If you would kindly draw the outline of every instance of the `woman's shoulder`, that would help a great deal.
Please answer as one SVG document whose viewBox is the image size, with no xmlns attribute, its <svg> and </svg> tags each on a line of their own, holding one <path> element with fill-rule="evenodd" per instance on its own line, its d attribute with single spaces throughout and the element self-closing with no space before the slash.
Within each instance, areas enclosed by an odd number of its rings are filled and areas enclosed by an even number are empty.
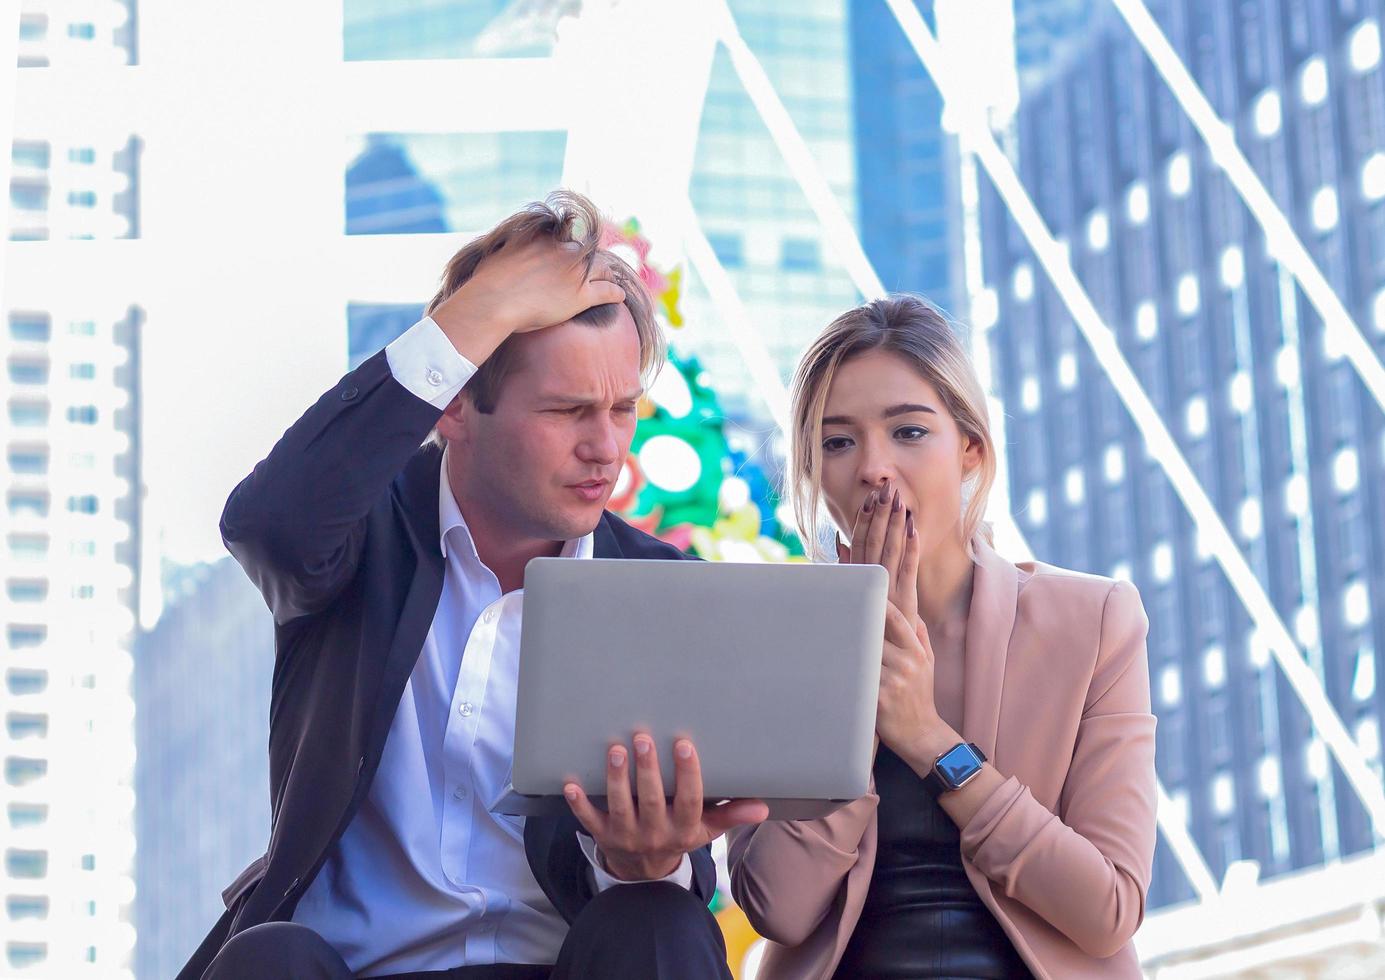
<svg viewBox="0 0 1385 980">
<path fill-rule="evenodd" d="M 1014 563 L 1019 577 L 1019 604 L 1042 603 L 1048 606 L 1060 606 L 1067 614 L 1094 616 L 1099 620 L 1114 614 L 1118 616 L 1143 615 L 1143 606 L 1136 586 L 1128 580 L 1078 571 L 1036 560 Z"/>
</svg>

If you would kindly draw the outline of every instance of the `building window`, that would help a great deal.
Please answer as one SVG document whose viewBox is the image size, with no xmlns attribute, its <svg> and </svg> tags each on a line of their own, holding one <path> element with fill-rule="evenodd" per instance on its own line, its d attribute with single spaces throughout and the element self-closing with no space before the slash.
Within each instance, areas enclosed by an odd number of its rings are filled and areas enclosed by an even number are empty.
<svg viewBox="0 0 1385 980">
<path fill-rule="evenodd" d="M 1321 56 L 1316 56 L 1306 61 L 1300 73 L 1300 95 L 1303 102 L 1308 105 L 1313 106 L 1318 105 L 1325 101 L 1328 94 L 1328 76 L 1325 62 Z"/>
<path fill-rule="evenodd" d="M 1167 707 L 1177 706 L 1181 700 L 1181 675 L 1177 664 L 1169 664 L 1164 667 L 1160 673 L 1159 683 L 1160 697 L 1163 704 Z"/>
<path fill-rule="evenodd" d="M 1041 488 L 1034 488 L 1029 492 L 1025 514 L 1030 524 L 1037 527 L 1043 525 L 1047 518 L 1047 504 L 1045 491 Z"/>
<path fill-rule="evenodd" d="M 1154 339 L 1158 333 L 1158 319 L 1157 308 L 1153 302 L 1148 300 L 1140 303 L 1135 309 L 1135 324 L 1137 337 L 1144 343 Z"/>
<path fill-rule="evenodd" d="M 1363 645 L 1357 651 L 1355 667 L 1353 672 L 1352 689 L 1353 697 L 1360 702 L 1369 702 L 1376 692 L 1376 676 L 1375 649 L 1369 645 Z"/>
<path fill-rule="evenodd" d="M 1170 158 L 1166 170 L 1167 183 L 1170 194 L 1175 197 L 1184 197 L 1190 189 L 1192 176 L 1190 159 L 1186 151 L 1179 151 Z"/>
<path fill-rule="evenodd" d="M 744 265 L 743 241 L 740 235 L 726 233 L 708 234 L 708 241 L 721 264 L 728 268 L 738 268 Z"/>
<path fill-rule="evenodd" d="M 69 376 L 74 379 L 81 380 L 93 380 L 96 376 L 96 368 L 94 364 L 88 363 L 76 363 L 69 366 Z"/>
<path fill-rule="evenodd" d="M 8 365 L 9 378 L 12 383 L 40 385 L 48 383 L 49 369 L 47 363 L 18 362 L 10 361 Z"/>
<path fill-rule="evenodd" d="M 1191 316 L 1197 312 L 1200 306 L 1200 291 L 1197 276 L 1193 273 L 1186 273 L 1179 278 L 1176 289 L 1176 300 L 1179 313 L 1186 317 Z"/>
<path fill-rule="evenodd" d="M 48 764 L 46 760 L 20 757 L 7 757 L 5 761 L 5 775 L 6 781 L 10 786 L 19 787 L 31 784 L 47 776 Z"/>
<path fill-rule="evenodd" d="M 69 406 L 66 413 L 68 421 L 83 425 L 94 425 L 98 420 L 98 413 L 96 407 L 91 405 Z"/>
<path fill-rule="evenodd" d="M 1373 18 L 1365 18 L 1350 34 L 1348 44 L 1349 57 L 1353 69 L 1359 73 L 1368 72 L 1379 64 L 1381 56 L 1381 42 L 1378 22 Z"/>
<path fill-rule="evenodd" d="M 47 821 L 48 807 L 44 804 L 11 802 L 7 808 L 9 827 L 13 830 L 23 830 L 43 825 Z"/>
<path fill-rule="evenodd" d="M 6 582 L 6 591 L 9 599 L 14 602 L 40 602 L 48 596 L 48 584 L 46 580 L 38 579 L 11 579 Z"/>
<path fill-rule="evenodd" d="M 1065 496 L 1069 504 L 1076 506 L 1081 504 L 1085 498 L 1085 482 L 1084 475 L 1080 467 L 1075 466 L 1069 468 L 1066 473 L 1064 482 L 1065 490 Z"/>
<path fill-rule="evenodd" d="M 7 715 L 6 726 L 11 739 L 19 740 L 30 738 L 46 738 L 48 733 L 48 715 L 38 714 L 11 713 Z"/>
<path fill-rule="evenodd" d="M 1272 756 L 1267 756 L 1262 759 L 1257 768 L 1257 779 L 1261 795 L 1265 799 L 1276 799 L 1280 794 L 1282 781 L 1279 760 Z"/>
<path fill-rule="evenodd" d="M 49 459 L 48 453 L 36 450 L 13 449 L 8 452 L 7 460 L 10 470 L 15 474 L 38 475 L 47 474 Z"/>
<path fill-rule="evenodd" d="M 1223 817 L 1232 813 L 1235 807 L 1234 790 L 1234 783 L 1230 774 L 1223 772 L 1214 776 L 1211 786 L 1212 807 L 1217 816 Z"/>
<path fill-rule="evenodd" d="M 89 871 L 95 871 L 95 854 L 84 854 L 81 858 L 80 865 L 82 870 Z"/>
<path fill-rule="evenodd" d="M 15 491 L 8 494 L 8 509 L 11 516 L 46 517 L 49 510 L 49 499 L 47 495 L 40 493 Z"/>
<path fill-rule="evenodd" d="M 790 271 L 818 271 L 822 268 L 818 241 L 809 239 L 785 239 L 781 246 L 781 268 Z"/>
<path fill-rule="evenodd" d="M 1088 244 L 1093 252 L 1102 252 L 1108 247 L 1110 239 L 1110 224 L 1106 212 L 1102 210 L 1095 210 L 1088 218 L 1086 229 Z"/>
<path fill-rule="evenodd" d="M 69 334 L 76 336 L 94 336 L 96 331 L 94 321 L 74 321 L 69 323 Z"/>
<path fill-rule="evenodd" d="M 47 639 L 47 627 L 43 625 L 11 625 L 7 627 L 8 644 L 11 650 L 28 649 L 40 646 Z"/>
<path fill-rule="evenodd" d="M 48 676 L 46 671 L 11 669 L 6 673 L 7 687 L 11 695 L 20 696 L 42 693 L 47 687 Z"/>
<path fill-rule="evenodd" d="M 1356 489 L 1359 479 L 1359 469 L 1358 456 L 1356 450 L 1350 446 L 1336 453 L 1333 458 L 1332 465 L 1334 484 L 1339 493 L 1349 493 Z"/>
<path fill-rule="evenodd" d="M 1281 102 L 1278 92 L 1273 89 L 1268 89 L 1260 94 L 1254 102 L 1253 113 L 1254 124 L 1257 134 L 1263 138 L 1267 138 L 1273 136 L 1279 132 L 1282 122 L 1282 111 Z"/>
<path fill-rule="evenodd" d="M 47 872 L 48 864 L 48 852 L 41 850 L 9 849 L 6 853 L 6 869 L 10 876 L 16 878 L 35 879 L 45 877 Z"/>
<path fill-rule="evenodd" d="M 99 508 L 99 503 L 96 497 L 91 495 L 69 497 L 67 506 L 69 511 L 78 513 L 93 514 L 97 513 Z"/>
<path fill-rule="evenodd" d="M 1226 662 L 1224 650 L 1220 645 L 1213 645 L 1206 648 L 1203 655 L 1203 672 L 1204 682 L 1207 688 L 1213 690 L 1221 688 L 1226 679 Z"/>
<path fill-rule="evenodd" d="M 49 899 L 44 896 L 28 896 L 12 895 L 7 897 L 6 903 L 7 915 L 10 920 L 36 919 L 41 920 L 47 918 L 49 909 Z"/>
<path fill-rule="evenodd" d="M 95 163 L 95 149 L 88 147 L 76 147 L 68 149 L 68 160 L 73 163 L 88 165 Z"/>
<path fill-rule="evenodd" d="M 11 423 L 17 427 L 32 428 L 46 426 L 50 413 L 50 406 L 45 402 L 9 402 L 9 416 Z"/>
<path fill-rule="evenodd" d="M 45 961 L 47 957 L 47 945 L 43 943 L 19 942 L 9 942 L 7 946 L 7 958 L 11 967 L 22 969 L 39 964 Z"/>
<path fill-rule="evenodd" d="M 1185 407 L 1185 427 L 1189 436 L 1196 439 L 1206 435 L 1208 428 L 1208 408 L 1206 399 L 1200 395 L 1196 395 L 1188 400 Z"/>
<path fill-rule="evenodd" d="M 1128 220 L 1135 225 L 1141 225 L 1148 220 L 1150 212 L 1150 200 L 1147 185 L 1142 181 L 1136 181 L 1129 186 L 1126 195 L 1126 205 Z"/>
<path fill-rule="evenodd" d="M 96 206 L 96 194 L 92 191 L 71 191 L 68 195 L 67 200 L 70 206 L 89 208 Z"/>
<path fill-rule="evenodd" d="M 1343 614 L 1346 624 L 1352 628 L 1359 628 L 1369 623 L 1371 613 L 1369 592 L 1365 583 L 1358 580 L 1350 583 L 1343 592 Z"/>
<path fill-rule="evenodd" d="M 1028 262 L 1021 262 L 1015 266 L 1012 276 L 1012 292 L 1015 299 L 1020 302 L 1026 302 L 1032 298 L 1034 289 L 1034 280 L 1032 268 Z"/>
<path fill-rule="evenodd" d="M 69 37 L 80 40 L 92 40 L 95 36 L 95 26 L 91 23 L 70 23 L 67 28 L 67 32 Z"/>
<path fill-rule="evenodd" d="M 90 584 L 75 585 L 71 591 L 72 598 L 81 599 L 90 599 L 94 598 L 95 592 L 95 587 Z"/>
<path fill-rule="evenodd" d="M 1156 581 L 1160 583 L 1166 583 L 1172 578 L 1174 563 L 1173 549 L 1168 541 L 1160 541 L 1153 549 L 1151 553 L 1151 571 Z"/>
<path fill-rule="evenodd" d="M 1259 538 L 1263 530 L 1263 517 L 1261 503 L 1259 498 L 1251 497 L 1243 500 L 1239 510 L 1239 521 L 1241 536 L 1249 542 Z"/>
</svg>

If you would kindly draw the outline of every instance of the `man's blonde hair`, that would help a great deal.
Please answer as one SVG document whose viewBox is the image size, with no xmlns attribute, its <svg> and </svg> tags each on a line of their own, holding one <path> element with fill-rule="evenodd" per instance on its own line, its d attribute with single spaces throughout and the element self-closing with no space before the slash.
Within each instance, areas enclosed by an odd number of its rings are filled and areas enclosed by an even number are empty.
<svg viewBox="0 0 1385 980">
<path fill-rule="evenodd" d="M 662 367 L 666 357 L 666 342 L 654 316 L 652 301 L 637 272 L 618 256 L 600 247 L 603 220 L 596 206 L 585 196 L 565 189 L 551 192 L 542 202 L 533 202 L 501 221 L 494 229 L 464 245 L 446 265 L 439 289 L 425 310 L 429 314 L 473 277 L 482 261 L 508 245 L 524 245 L 541 238 L 580 245 L 579 259 L 589 272 L 599 255 L 610 278 L 625 291 L 624 305 L 632 317 L 639 337 L 641 379 L 647 386 Z M 470 398 L 478 411 L 488 414 L 494 411 L 504 380 L 517 366 L 515 336 L 500 345 L 462 390 L 462 396 Z M 583 311 L 572 319 L 597 327 L 613 323 L 617 304 L 606 304 Z M 435 430 L 429 440 L 441 444 L 441 438 Z"/>
<path fill-rule="evenodd" d="M 967 351 L 945 317 L 924 299 L 908 294 L 891 294 L 843 313 L 828 325 L 800 359 L 792 384 L 790 444 L 787 483 L 800 535 L 813 558 L 830 561 L 819 536 L 821 507 L 822 423 L 827 397 L 837 371 L 845 361 L 876 349 L 898 355 L 935 389 L 963 435 L 979 442 L 983 461 L 967 481 L 971 488 L 962 517 L 962 538 L 974 556 L 973 540 L 978 536 L 990 544 L 992 530 L 983 520 L 988 496 L 996 476 L 997 462 L 984 392 Z"/>
</svg>

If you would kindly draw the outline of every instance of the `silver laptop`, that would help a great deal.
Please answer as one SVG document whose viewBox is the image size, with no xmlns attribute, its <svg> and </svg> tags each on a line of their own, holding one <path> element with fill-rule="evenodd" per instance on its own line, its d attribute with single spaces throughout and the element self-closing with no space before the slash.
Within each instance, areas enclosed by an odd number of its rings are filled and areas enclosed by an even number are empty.
<svg viewBox="0 0 1385 980">
<path fill-rule="evenodd" d="M 526 568 L 512 782 L 489 809 L 514 816 L 553 813 L 566 809 L 561 787 L 573 778 L 604 808 L 606 752 L 612 743 L 628 744 L 636 729 L 647 729 L 656 741 L 666 792 L 671 798 L 674 786 L 672 748 L 674 737 L 691 737 L 700 757 L 706 801 L 750 797 L 767 800 L 774 820 L 820 816 L 866 793 L 871 763 L 888 576 L 881 566 L 812 564 L 735 564 L 710 562 L 540 558 Z"/>
</svg>

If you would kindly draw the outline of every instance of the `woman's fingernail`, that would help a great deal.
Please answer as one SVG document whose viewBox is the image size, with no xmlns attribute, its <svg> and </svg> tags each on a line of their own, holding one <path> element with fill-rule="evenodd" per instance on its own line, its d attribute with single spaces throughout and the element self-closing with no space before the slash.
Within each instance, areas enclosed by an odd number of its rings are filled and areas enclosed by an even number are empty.
<svg viewBox="0 0 1385 980">
<path fill-rule="evenodd" d="M 863 512 L 869 515 L 873 511 L 875 503 L 875 493 L 873 490 L 867 497 L 863 506 Z"/>
<path fill-rule="evenodd" d="M 619 750 L 613 750 L 610 754 L 609 759 L 611 767 L 616 768 L 622 767 L 624 763 L 624 753 Z"/>
<path fill-rule="evenodd" d="M 650 748 L 650 742 L 645 739 L 636 739 L 634 742 L 635 752 L 642 757 L 648 753 Z"/>
<path fill-rule="evenodd" d="M 910 539 L 915 537 L 916 531 L 911 512 L 906 517 L 906 527 L 907 535 Z"/>
<path fill-rule="evenodd" d="M 692 748 L 691 743 L 684 741 L 679 741 L 675 747 L 675 751 L 678 757 L 685 760 L 691 758 L 692 754 Z"/>
<path fill-rule="evenodd" d="M 898 489 L 894 490 L 892 510 L 897 513 L 902 509 L 902 499 Z"/>
<path fill-rule="evenodd" d="M 575 786 L 569 784 L 569 785 L 565 787 L 564 794 L 567 800 L 574 801 L 577 799 L 577 790 Z"/>
</svg>

